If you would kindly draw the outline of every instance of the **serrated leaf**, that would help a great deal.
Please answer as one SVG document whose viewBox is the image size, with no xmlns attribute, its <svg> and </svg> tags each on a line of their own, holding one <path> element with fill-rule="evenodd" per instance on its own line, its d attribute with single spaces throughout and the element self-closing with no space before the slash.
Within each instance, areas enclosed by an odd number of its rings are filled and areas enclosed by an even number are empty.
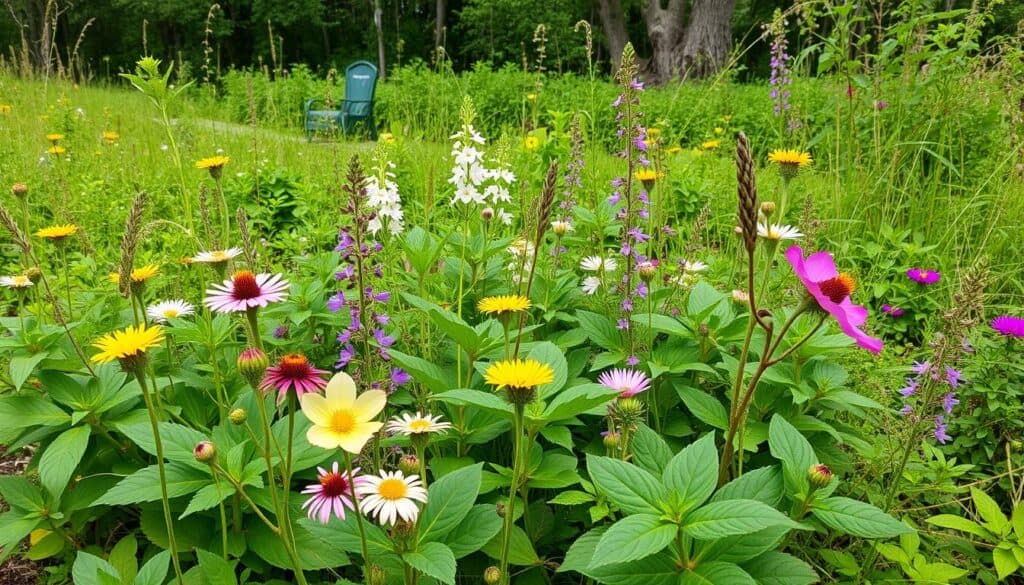
<svg viewBox="0 0 1024 585">
<path fill-rule="evenodd" d="M 402 559 L 416 570 L 449 585 L 453 585 L 455 581 L 456 561 L 453 552 L 446 546 L 438 542 L 427 542 L 420 544 L 416 551 L 407 552 L 402 554 Z"/>
<path fill-rule="evenodd" d="M 972 486 L 971 494 L 977 513 L 984 521 L 985 528 L 1000 535 L 1004 535 L 1012 529 L 1010 522 L 1002 512 L 998 504 L 986 493 Z"/>
<path fill-rule="evenodd" d="M 647 514 L 635 514 L 626 517 L 612 525 L 598 543 L 590 568 L 595 568 L 606 565 L 634 561 L 658 553 L 674 540 L 678 530 L 676 525 L 663 522 L 658 515 Z"/>
<path fill-rule="evenodd" d="M 707 504 L 684 517 L 683 527 L 684 533 L 697 540 L 710 540 L 754 532 L 774 526 L 796 528 L 801 526 L 777 510 L 755 500 L 725 500 Z"/>
<path fill-rule="evenodd" d="M 713 431 L 691 444 L 674 456 L 664 469 L 663 476 L 664 484 L 678 499 L 683 511 L 694 509 L 704 503 L 714 491 L 717 484 L 718 474 L 718 455 L 715 446 L 715 437 Z"/>
<path fill-rule="evenodd" d="M 651 429 L 647 425 L 640 423 L 630 446 L 633 453 L 633 462 L 638 466 L 656 476 L 660 477 L 666 466 L 673 457 L 672 451 L 660 434 Z"/>
<path fill-rule="evenodd" d="M 139 470 L 123 479 L 116 485 L 92 504 L 95 505 L 124 505 L 161 500 L 161 491 L 158 465 L 152 465 Z M 177 463 L 167 463 L 166 468 L 167 490 L 170 498 L 183 496 L 197 491 L 210 482 L 209 475 Z"/>
<path fill-rule="evenodd" d="M 429 486 L 427 502 L 417 523 L 417 531 L 419 535 L 419 542 L 443 541 L 444 537 L 463 520 L 472 508 L 480 489 L 483 462 L 462 468 L 445 475 Z"/>
<path fill-rule="evenodd" d="M 480 504 L 473 507 L 458 526 L 447 535 L 445 543 L 452 551 L 456 560 L 477 551 L 498 534 L 503 526 L 502 518 L 499 517 L 493 504 Z"/>
<path fill-rule="evenodd" d="M 728 428 L 728 415 L 724 405 L 711 395 L 689 386 L 676 385 L 675 390 L 690 412 L 701 421 L 717 429 L 724 430 Z"/>
<path fill-rule="evenodd" d="M 775 551 L 765 553 L 757 558 L 743 564 L 742 568 L 761 585 L 810 585 L 819 581 L 818 576 L 812 567 L 805 562 L 791 555 Z"/>
<path fill-rule="evenodd" d="M 776 414 L 772 417 L 769 427 L 769 444 L 771 455 L 783 462 L 784 479 L 787 487 L 793 495 L 806 494 L 809 489 L 807 473 L 810 467 L 818 462 L 817 457 L 807 439 L 794 427 L 780 415 Z"/>
<path fill-rule="evenodd" d="M 153 556 L 139 571 L 134 580 L 134 585 L 163 585 L 167 575 L 170 558 L 170 552 L 165 550 Z"/>
<path fill-rule="evenodd" d="M 555 505 L 578 505 L 595 501 L 592 495 L 582 491 L 574 490 L 568 490 L 559 493 L 553 498 L 547 501 L 547 503 Z"/>
<path fill-rule="evenodd" d="M 658 513 L 660 504 L 666 500 L 667 492 L 659 480 L 643 469 L 620 460 L 600 456 L 588 455 L 587 460 L 588 470 L 595 486 L 623 511 L 629 513 Z"/>
<path fill-rule="evenodd" d="M 220 556 L 204 550 L 200 549 L 196 551 L 198 557 L 200 570 L 205 580 L 205 585 L 237 585 L 237 580 L 234 569 L 225 559 Z"/>
<path fill-rule="evenodd" d="M 890 538 L 914 530 L 871 504 L 843 497 L 831 497 L 813 504 L 813 510 L 815 517 L 830 527 L 863 538 Z"/>
<path fill-rule="evenodd" d="M 756 500 L 768 505 L 774 507 L 781 501 L 784 494 L 782 472 L 778 466 L 770 466 L 757 469 L 749 472 L 719 488 L 712 497 L 711 502 L 734 499 L 747 499 Z"/>
</svg>

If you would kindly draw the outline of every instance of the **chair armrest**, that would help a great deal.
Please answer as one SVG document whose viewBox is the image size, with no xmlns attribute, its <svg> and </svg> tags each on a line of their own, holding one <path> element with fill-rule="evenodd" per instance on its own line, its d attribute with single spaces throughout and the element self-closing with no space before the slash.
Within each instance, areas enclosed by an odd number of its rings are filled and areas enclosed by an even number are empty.
<svg viewBox="0 0 1024 585">
<path fill-rule="evenodd" d="M 323 100 L 318 98 L 314 98 L 306 100 L 304 108 L 304 112 L 309 112 L 314 104 L 323 102 Z"/>
</svg>

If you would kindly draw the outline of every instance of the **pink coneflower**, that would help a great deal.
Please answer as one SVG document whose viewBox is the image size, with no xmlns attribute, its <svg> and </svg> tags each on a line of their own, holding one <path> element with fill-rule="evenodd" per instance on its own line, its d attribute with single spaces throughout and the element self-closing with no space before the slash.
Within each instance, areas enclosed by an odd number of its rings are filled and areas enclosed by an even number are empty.
<svg viewBox="0 0 1024 585">
<path fill-rule="evenodd" d="M 645 391 L 649 389 L 651 381 L 646 375 L 641 372 L 635 370 L 619 369 L 613 369 L 599 374 L 598 382 L 606 387 L 616 390 L 620 392 L 620 398 L 629 398 Z"/>
<path fill-rule="evenodd" d="M 297 398 L 308 392 L 316 392 L 326 387 L 328 381 L 321 377 L 329 372 L 318 369 L 312 365 L 303 354 L 290 354 L 283 357 L 278 364 L 267 368 L 265 376 L 261 384 L 261 389 L 265 390 L 276 389 L 279 393 L 279 402 L 285 398 L 289 389 L 294 388 Z"/>
<path fill-rule="evenodd" d="M 912 268 L 906 272 L 907 277 L 921 284 L 929 285 L 936 283 L 940 280 L 941 276 L 939 272 L 930 269 Z"/>
<path fill-rule="evenodd" d="M 851 302 L 850 297 L 855 288 L 855 282 L 851 276 L 838 273 L 832 257 L 828 252 L 817 252 L 804 259 L 802 249 L 798 246 L 793 246 L 786 250 L 785 256 L 811 296 L 816 300 L 818 305 L 836 319 L 843 333 L 855 340 L 860 346 L 874 353 L 879 353 L 883 345 L 882 340 L 868 336 L 858 327 L 867 321 L 868 309 Z"/>
<path fill-rule="evenodd" d="M 330 472 L 318 466 L 319 478 L 319 483 L 309 485 L 300 493 L 313 495 L 302 504 L 302 509 L 307 509 L 308 517 L 312 520 L 316 520 L 323 524 L 327 524 L 332 514 L 341 520 L 345 520 L 345 509 L 355 510 L 353 498 L 353 484 L 359 484 L 363 478 L 358 475 L 359 467 L 353 469 L 350 483 L 347 471 L 339 471 L 339 464 L 335 461 Z"/>
<path fill-rule="evenodd" d="M 996 331 L 1002 335 L 1009 338 L 1024 338 L 1024 318 L 1017 317 L 1006 315 L 995 317 L 991 323 L 991 327 Z"/>
<path fill-rule="evenodd" d="M 207 295 L 204 302 L 210 309 L 219 312 L 240 312 L 256 307 L 264 307 L 270 303 L 284 300 L 288 295 L 289 283 L 279 274 L 261 274 L 255 275 L 249 271 L 243 270 L 235 273 L 230 280 L 226 280 L 222 285 L 212 285 L 213 288 L 207 290 Z"/>
</svg>

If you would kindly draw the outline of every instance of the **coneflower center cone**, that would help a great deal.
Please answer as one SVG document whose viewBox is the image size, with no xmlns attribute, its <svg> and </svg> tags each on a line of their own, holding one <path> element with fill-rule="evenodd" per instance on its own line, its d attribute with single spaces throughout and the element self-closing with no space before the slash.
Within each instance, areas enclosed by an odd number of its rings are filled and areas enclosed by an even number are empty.
<svg viewBox="0 0 1024 585">
<path fill-rule="evenodd" d="M 249 271 L 243 270 L 235 273 L 233 277 L 232 297 L 236 300 L 246 300 L 256 298 L 261 295 L 261 289 L 253 273 Z"/>
<path fill-rule="evenodd" d="M 281 361 L 278 366 L 280 376 L 285 379 L 296 380 L 308 378 L 311 374 L 311 367 L 306 356 L 299 354 L 287 354 Z"/>
<path fill-rule="evenodd" d="M 819 283 L 820 291 L 833 302 L 838 304 L 844 299 L 850 296 L 856 288 L 855 280 L 849 274 L 840 274 L 837 276 Z"/>
<path fill-rule="evenodd" d="M 322 489 L 320 495 L 326 498 L 335 498 L 344 495 L 348 495 L 350 491 L 350 485 L 348 479 L 340 473 L 332 472 L 324 475 L 319 478 Z"/>
</svg>

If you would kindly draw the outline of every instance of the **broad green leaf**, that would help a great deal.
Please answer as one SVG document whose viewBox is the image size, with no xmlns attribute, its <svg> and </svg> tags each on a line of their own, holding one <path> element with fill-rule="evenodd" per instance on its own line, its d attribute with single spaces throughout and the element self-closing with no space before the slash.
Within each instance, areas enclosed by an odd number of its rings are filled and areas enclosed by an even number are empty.
<svg viewBox="0 0 1024 585">
<path fill-rule="evenodd" d="M 968 533 L 989 541 L 997 541 L 998 537 L 990 531 L 975 522 L 959 516 L 950 514 L 941 514 L 926 519 L 927 523 L 937 526 L 957 530 Z"/>
<path fill-rule="evenodd" d="M 455 584 L 456 560 L 451 549 L 438 542 L 426 542 L 420 544 L 416 551 L 402 553 L 402 559 L 412 567 L 421 573 L 450 585 Z"/>
<path fill-rule="evenodd" d="M 186 508 L 178 518 L 182 519 L 192 514 L 212 508 L 216 506 L 233 494 L 235 490 L 230 484 L 225 481 L 221 481 L 219 485 L 210 479 L 208 484 L 204 486 L 195 493 Z"/>
<path fill-rule="evenodd" d="M 51 402 L 38 396 L 28 395 L 18 395 L 16 396 L 7 396 L 0 398 L 0 420 L 4 421 L 5 426 L 12 429 L 20 429 L 38 425 L 47 426 L 58 426 L 70 423 L 70 415 Z"/>
<path fill-rule="evenodd" d="M 63 552 L 68 541 L 58 533 L 47 530 L 46 534 L 34 544 L 30 548 L 24 555 L 25 559 L 36 561 L 53 557 Z"/>
<path fill-rule="evenodd" d="M 308 530 L 307 525 L 300 522 L 294 525 L 295 548 L 303 568 L 307 570 L 318 570 L 348 565 L 348 558 L 336 541 L 331 539 L 338 534 L 337 525 L 328 526 L 326 531 L 319 531 L 315 535 Z M 280 536 L 274 533 L 263 522 L 254 522 L 247 526 L 247 543 L 251 551 L 265 561 L 278 568 L 289 569 L 293 567 L 292 561 L 281 542 Z"/>
<path fill-rule="evenodd" d="M 20 391 L 23 385 L 39 362 L 48 357 L 48 353 L 37 353 L 27 356 L 21 355 L 17 355 L 10 357 L 10 374 L 11 380 L 16 390 Z"/>
<path fill-rule="evenodd" d="M 415 380 L 428 388 L 435 393 L 442 393 L 452 388 L 455 384 L 455 380 L 445 369 L 419 357 L 408 355 L 389 348 L 389 354 L 394 362 L 409 373 Z"/>
<path fill-rule="evenodd" d="M 822 522 L 832 528 L 863 538 L 889 538 L 914 530 L 871 504 L 843 497 L 831 497 L 824 500 L 815 502 L 812 509 L 815 516 Z"/>
<path fill-rule="evenodd" d="M 55 499 L 59 499 L 83 456 L 87 448 L 91 431 L 90 426 L 83 425 L 66 430 L 55 439 L 46 449 L 39 461 L 39 470 L 40 482 Z"/>
<path fill-rule="evenodd" d="M 431 399 L 459 406 L 469 405 L 481 408 L 485 410 L 509 416 L 513 414 L 512 405 L 495 393 L 469 389 L 454 389 L 432 394 Z"/>
<path fill-rule="evenodd" d="M 550 401 L 541 418 L 547 422 L 552 422 L 571 418 L 608 402 L 617 396 L 619 392 L 599 384 L 583 384 L 566 389 L 558 394 Z"/>
<path fill-rule="evenodd" d="M 992 550 L 993 556 L 993 562 L 999 579 L 1002 580 L 1017 571 L 1020 565 L 1014 556 L 1011 551 L 999 548 L 996 548 Z"/>
<path fill-rule="evenodd" d="M 134 581 L 138 571 L 138 567 L 136 557 L 138 550 L 138 543 L 133 533 L 129 533 L 119 541 L 113 548 L 108 556 L 108 561 L 116 570 L 121 577 L 123 582 L 129 582 Z"/>
<path fill-rule="evenodd" d="M 452 551 L 457 560 L 480 549 L 500 532 L 503 524 L 502 518 L 498 515 L 494 504 L 480 504 L 474 506 L 458 525 L 445 537 L 445 543 Z"/>
<path fill-rule="evenodd" d="M 165 459 L 174 462 L 205 471 L 209 469 L 207 465 L 196 460 L 193 453 L 194 445 L 208 438 L 198 431 L 176 423 L 162 422 L 158 425 Z M 147 421 L 141 422 L 116 425 L 118 429 L 142 449 L 152 455 L 156 456 L 156 448 L 151 423 Z"/>
<path fill-rule="evenodd" d="M 590 568 L 595 568 L 606 565 L 637 560 L 659 552 L 675 539 L 678 529 L 677 525 L 663 522 L 659 516 L 648 514 L 635 514 L 626 517 L 612 525 L 598 543 Z"/>
<path fill-rule="evenodd" d="M 75 585 L 103 585 L 103 581 L 98 577 L 98 573 L 103 573 L 116 579 L 115 583 L 120 583 L 120 577 L 117 573 L 116 569 L 105 560 L 101 558 L 91 554 L 79 551 L 72 568 L 72 577 Z"/>
<path fill-rule="evenodd" d="M 661 435 L 641 422 L 630 445 L 633 453 L 633 462 L 638 466 L 656 476 L 661 476 L 673 455 L 672 451 Z"/>
<path fill-rule="evenodd" d="M 782 552 L 770 551 L 749 562 L 743 564 L 743 569 L 761 585 L 810 585 L 819 581 L 818 576 L 811 566 L 805 562 L 791 555 Z"/>
<path fill-rule="evenodd" d="M 558 493 L 554 498 L 550 499 L 547 503 L 557 505 L 578 505 L 593 502 L 595 498 L 590 494 L 582 491 L 574 490 L 567 490 Z"/>
<path fill-rule="evenodd" d="M 0 563 L 11 554 L 20 550 L 18 544 L 44 521 L 38 517 L 25 517 L 17 511 L 0 512 L 0 550 Z"/>
<path fill-rule="evenodd" d="M 170 552 L 166 550 L 153 556 L 149 561 L 145 563 L 136 576 L 134 581 L 134 585 L 163 585 L 168 571 L 170 556 Z"/>
<path fill-rule="evenodd" d="M 712 497 L 711 502 L 735 499 L 747 499 L 756 500 L 768 505 L 774 507 L 781 501 L 784 494 L 782 472 L 778 466 L 769 466 L 750 471 L 721 487 Z"/>
<path fill-rule="evenodd" d="M 611 501 L 626 513 L 659 513 L 659 506 L 666 500 L 667 492 L 659 480 L 641 468 L 620 460 L 601 456 L 587 455 L 588 469 L 591 479 L 597 487 Z"/>
<path fill-rule="evenodd" d="M 809 442 L 801 433 L 780 415 L 776 414 L 771 419 L 769 430 L 769 446 L 772 455 L 783 462 L 784 479 L 787 487 L 793 495 L 806 494 L 809 489 L 807 473 L 811 466 L 816 464 L 818 460 Z"/>
<path fill-rule="evenodd" d="M 736 564 L 717 561 L 699 564 L 694 569 L 682 573 L 678 585 L 758 585 L 757 581 Z"/>
<path fill-rule="evenodd" d="M 123 479 L 109 491 L 93 503 L 93 505 L 124 505 L 161 500 L 161 490 L 158 466 L 155 464 L 139 470 Z M 167 463 L 166 473 L 168 497 L 173 498 L 193 493 L 208 484 L 210 480 L 209 475 L 177 463 Z"/>
<path fill-rule="evenodd" d="M 577 310 L 576 316 L 581 328 L 585 331 L 589 339 L 602 348 L 609 351 L 616 351 L 621 349 L 622 343 L 621 334 L 609 318 L 603 315 L 581 310 Z"/>
<path fill-rule="evenodd" d="M 949 564 L 938 562 L 940 563 L 925 563 L 915 567 L 918 573 L 917 578 L 919 582 L 930 583 L 928 582 L 941 583 L 948 583 L 966 576 L 969 572 L 968 570 L 959 568 Z"/>
<path fill-rule="evenodd" d="M 568 366 L 565 356 L 565 352 L 552 343 L 547 341 L 538 343 L 527 353 L 526 357 L 547 365 L 551 367 L 554 373 L 553 381 L 537 387 L 537 395 L 540 400 L 545 400 L 563 388 L 567 380 L 568 374 Z"/>
<path fill-rule="evenodd" d="M 531 540 L 521 527 L 513 525 L 512 530 L 512 537 L 510 542 L 508 559 L 509 563 L 522 566 L 539 565 L 541 561 L 534 548 Z M 499 533 L 480 549 L 493 559 L 501 559 L 502 534 Z"/>
<path fill-rule="evenodd" d="M 665 468 L 663 475 L 664 484 L 678 499 L 683 511 L 691 510 L 703 504 L 713 493 L 717 484 L 718 474 L 718 455 L 715 445 L 715 437 L 713 431 L 691 444 L 674 456 Z"/>
<path fill-rule="evenodd" d="M 1024 502 L 1019 502 L 1014 509 L 1012 513 L 1011 521 L 1015 533 L 1018 539 L 1018 541 L 1024 543 Z"/>
<path fill-rule="evenodd" d="M 971 495 L 978 515 L 984 520 L 984 524 L 986 528 L 1002 536 L 1008 533 L 1012 528 L 1010 522 L 1002 512 L 998 504 L 986 493 L 972 486 Z"/>
<path fill-rule="evenodd" d="M 707 561 L 723 561 L 735 563 L 742 563 L 755 558 L 764 553 L 775 549 L 791 529 L 787 526 L 774 526 L 750 533 L 738 535 L 710 541 L 698 541 L 696 546 L 701 558 Z"/>
<path fill-rule="evenodd" d="M 315 537 L 330 543 L 344 552 L 362 554 L 360 534 L 354 514 L 347 514 L 345 520 L 341 521 L 332 520 L 328 525 L 322 525 L 315 521 L 304 518 L 298 519 L 298 524 Z M 385 556 L 393 552 L 393 543 L 389 537 L 382 528 L 371 522 L 362 522 L 366 536 L 368 554 L 372 557 Z"/>
<path fill-rule="evenodd" d="M 427 502 L 417 523 L 417 529 L 420 543 L 444 540 L 445 536 L 463 520 L 472 508 L 480 489 L 483 462 L 478 464 L 462 468 L 445 475 L 430 485 Z"/>
<path fill-rule="evenodd" d="M 728 428 L 728 415 L 725 407 L 719 400 L 707 393 L 692 387 L 683 385 L 675 385 L 675 390 L 690 412 L 701 421 L 717 429 L 724 430 Z"/>
<path fill-rule="evenodd" d="M 679 574 L 673 557 L 667 554 L 656 554 L 639 560 L 620 564 L 608 565 L 586 570 L 584 574 L 605 585 L 673 585 L 678 582 Z"/>
<path fill-rule="evenodd" d="M 439 308 L 429 309 L 428 314 L 435 325 L 457 343 L 464 351 L 472 353 L 477 351 L 480 345 L 480 338 L 473 329 L 454 313 Z"/>
<path fill-rule="evenodd" d="M 39 512 L 46 507 L 42 494 L 38 488 L 22 475 L 0 475 L 0 497 L 11 507 L 24 512 Z"/>
<path fill-rule="evenodd" d="M 775 526 L 794 528 L 801 526 L 776 509 L 754 500 L 725 500 L 707 504 L 684 517 L 683 527 L 684 533 L 697 540 L 708 540 L 749 533 Z"/>
<path fill-rule="evenodd" d="M 237 580 L 233 566 L 220 556 L 204 550 L 200 549 L 196 551 L 198 557 L 200 570 L 205 580 L 205 585 L 237 585 Z"/>
<path fill-rule="evenodd" d="M 567 552 L 563 561 L 555 572 L 565 572 L 570 570 L 582 573 L 588 570 L 594 555 L 597 545 L 607 530 L 607 526 L 602 526 L 589 531 L 578 538 L 572 543 Z"/>
</svg>

